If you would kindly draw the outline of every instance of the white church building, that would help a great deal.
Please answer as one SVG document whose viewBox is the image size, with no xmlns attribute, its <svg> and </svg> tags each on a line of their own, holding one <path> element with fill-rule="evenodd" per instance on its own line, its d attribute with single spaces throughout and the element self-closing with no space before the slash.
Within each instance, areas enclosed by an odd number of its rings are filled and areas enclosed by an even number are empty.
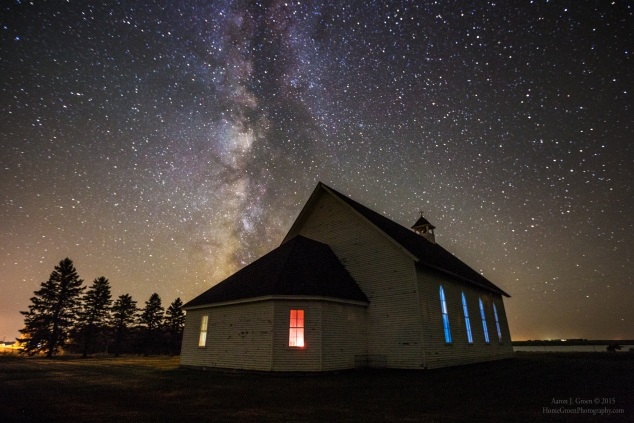
<svg viewBox="0 0 634 423">
<path fill-rule="evenodd" d="M 510 296 L 435 242 L 433 226 L 423 216 L 409 229 L 402 226 L 319 182 L 280 246 L 190 301 L 183 307 L 187 312 L 180 362 L 182 367 L 279 371 L 315 372 L 367 367 L 426 369 L 512 357 L 512 345 L 503 299 Z"/>
</svg>

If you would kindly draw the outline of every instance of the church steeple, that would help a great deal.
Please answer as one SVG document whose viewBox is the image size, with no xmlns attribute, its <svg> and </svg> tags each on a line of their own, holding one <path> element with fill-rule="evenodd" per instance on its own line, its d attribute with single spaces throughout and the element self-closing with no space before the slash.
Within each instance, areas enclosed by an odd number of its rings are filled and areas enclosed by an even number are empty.
<svg viewBox="0 0 634 423">
<path fill-rule="evenodd" d="M 421 209 L 420 214 L 420 218 L 416 222 L 411 228 L 413 230 L 418 234 L 422 236 L 432 243 L 435 243 L 435 238 L 434 231 L 435 227 L 429 221 L 423 217 L 423 212 Z"/>
</svg>

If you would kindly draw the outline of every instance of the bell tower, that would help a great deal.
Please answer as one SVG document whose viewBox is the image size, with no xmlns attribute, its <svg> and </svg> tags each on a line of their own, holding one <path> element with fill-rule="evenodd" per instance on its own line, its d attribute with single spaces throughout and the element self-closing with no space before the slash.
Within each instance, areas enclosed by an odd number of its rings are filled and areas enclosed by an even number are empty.
<svg viewBox="0 0 634 423">
<path fill-rule="evenodd" d="M 421 209 L 419 218 L 416 223 L 410 228 L 415 232 L 423 237 L 429 241 L 435 244 L 435 238 L 434 231 L 435 227 L 429 221 L 423 217 L 423 212 Z"/>
</svg>

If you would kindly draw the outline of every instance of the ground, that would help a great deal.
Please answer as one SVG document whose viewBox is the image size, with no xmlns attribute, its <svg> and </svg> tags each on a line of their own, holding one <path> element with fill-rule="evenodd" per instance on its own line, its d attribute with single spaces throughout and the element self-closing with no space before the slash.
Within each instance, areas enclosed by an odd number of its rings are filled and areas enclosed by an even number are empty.
<svg viewBox="0 0 634 423">
<path fill-rule="evenodd" d="M 505 422 L 566 421 L 634 421 L 634 353 L 516 353 L 515 359 L 433 370 L 410 371 L 392 370 L 368 370 L 304 376 L 300 375 L 207 372 L 178 368 L 178 358 L 156 357 L 89 358 L 61 357 L 53 360 L 0 356 L 0 419 L 5 422 L 120 422 L 233 421 L 396 422 L 433 422 L 482 421 Z M 606 416 L 587 414 L 564 415 L 544 413 L 544 408 L 623 410 L 624 414 Z M 575 405 L 552 404 L 572 400 Z"/>
</svg>

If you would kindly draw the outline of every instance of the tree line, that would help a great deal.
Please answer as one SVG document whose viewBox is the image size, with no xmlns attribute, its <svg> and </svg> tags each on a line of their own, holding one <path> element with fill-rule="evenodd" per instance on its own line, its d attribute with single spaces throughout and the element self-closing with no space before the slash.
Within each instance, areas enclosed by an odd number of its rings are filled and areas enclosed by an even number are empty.
<svg viewBox="0 0 634 423">
<path fill-rule="evenodd" d="M 41 288 L 35 292 L 27 311 L 20 311 L 25 316 L 24 328 L 20 330 L 22 336 L 18 340 L 21 344 L 20 352 L 30 355 L 44 353 L 49 358 L 62 350 L 72 353 L 81 353 L 83 357 L 99 352 L 113 353 L 116 357 L 124 353 L 141 353 L 145 355 L 160 353 L 174 355 L 180 352 L 185 315 L 182 309 L 183 302 L 178 297 L 165 311 L 160 296 L 156 293 L 152 294 L 143 308 L 138 308 L 136 303 L 129 294 L 123 294 L 113 301 L 109 281 L 104 276 L 94 279 L 92 286 L 82 286 L 84 281 L 80 279 L 72 261 L 67 257 L 57 265 L 47 281 L 41 283 Z"/>
</svg>

